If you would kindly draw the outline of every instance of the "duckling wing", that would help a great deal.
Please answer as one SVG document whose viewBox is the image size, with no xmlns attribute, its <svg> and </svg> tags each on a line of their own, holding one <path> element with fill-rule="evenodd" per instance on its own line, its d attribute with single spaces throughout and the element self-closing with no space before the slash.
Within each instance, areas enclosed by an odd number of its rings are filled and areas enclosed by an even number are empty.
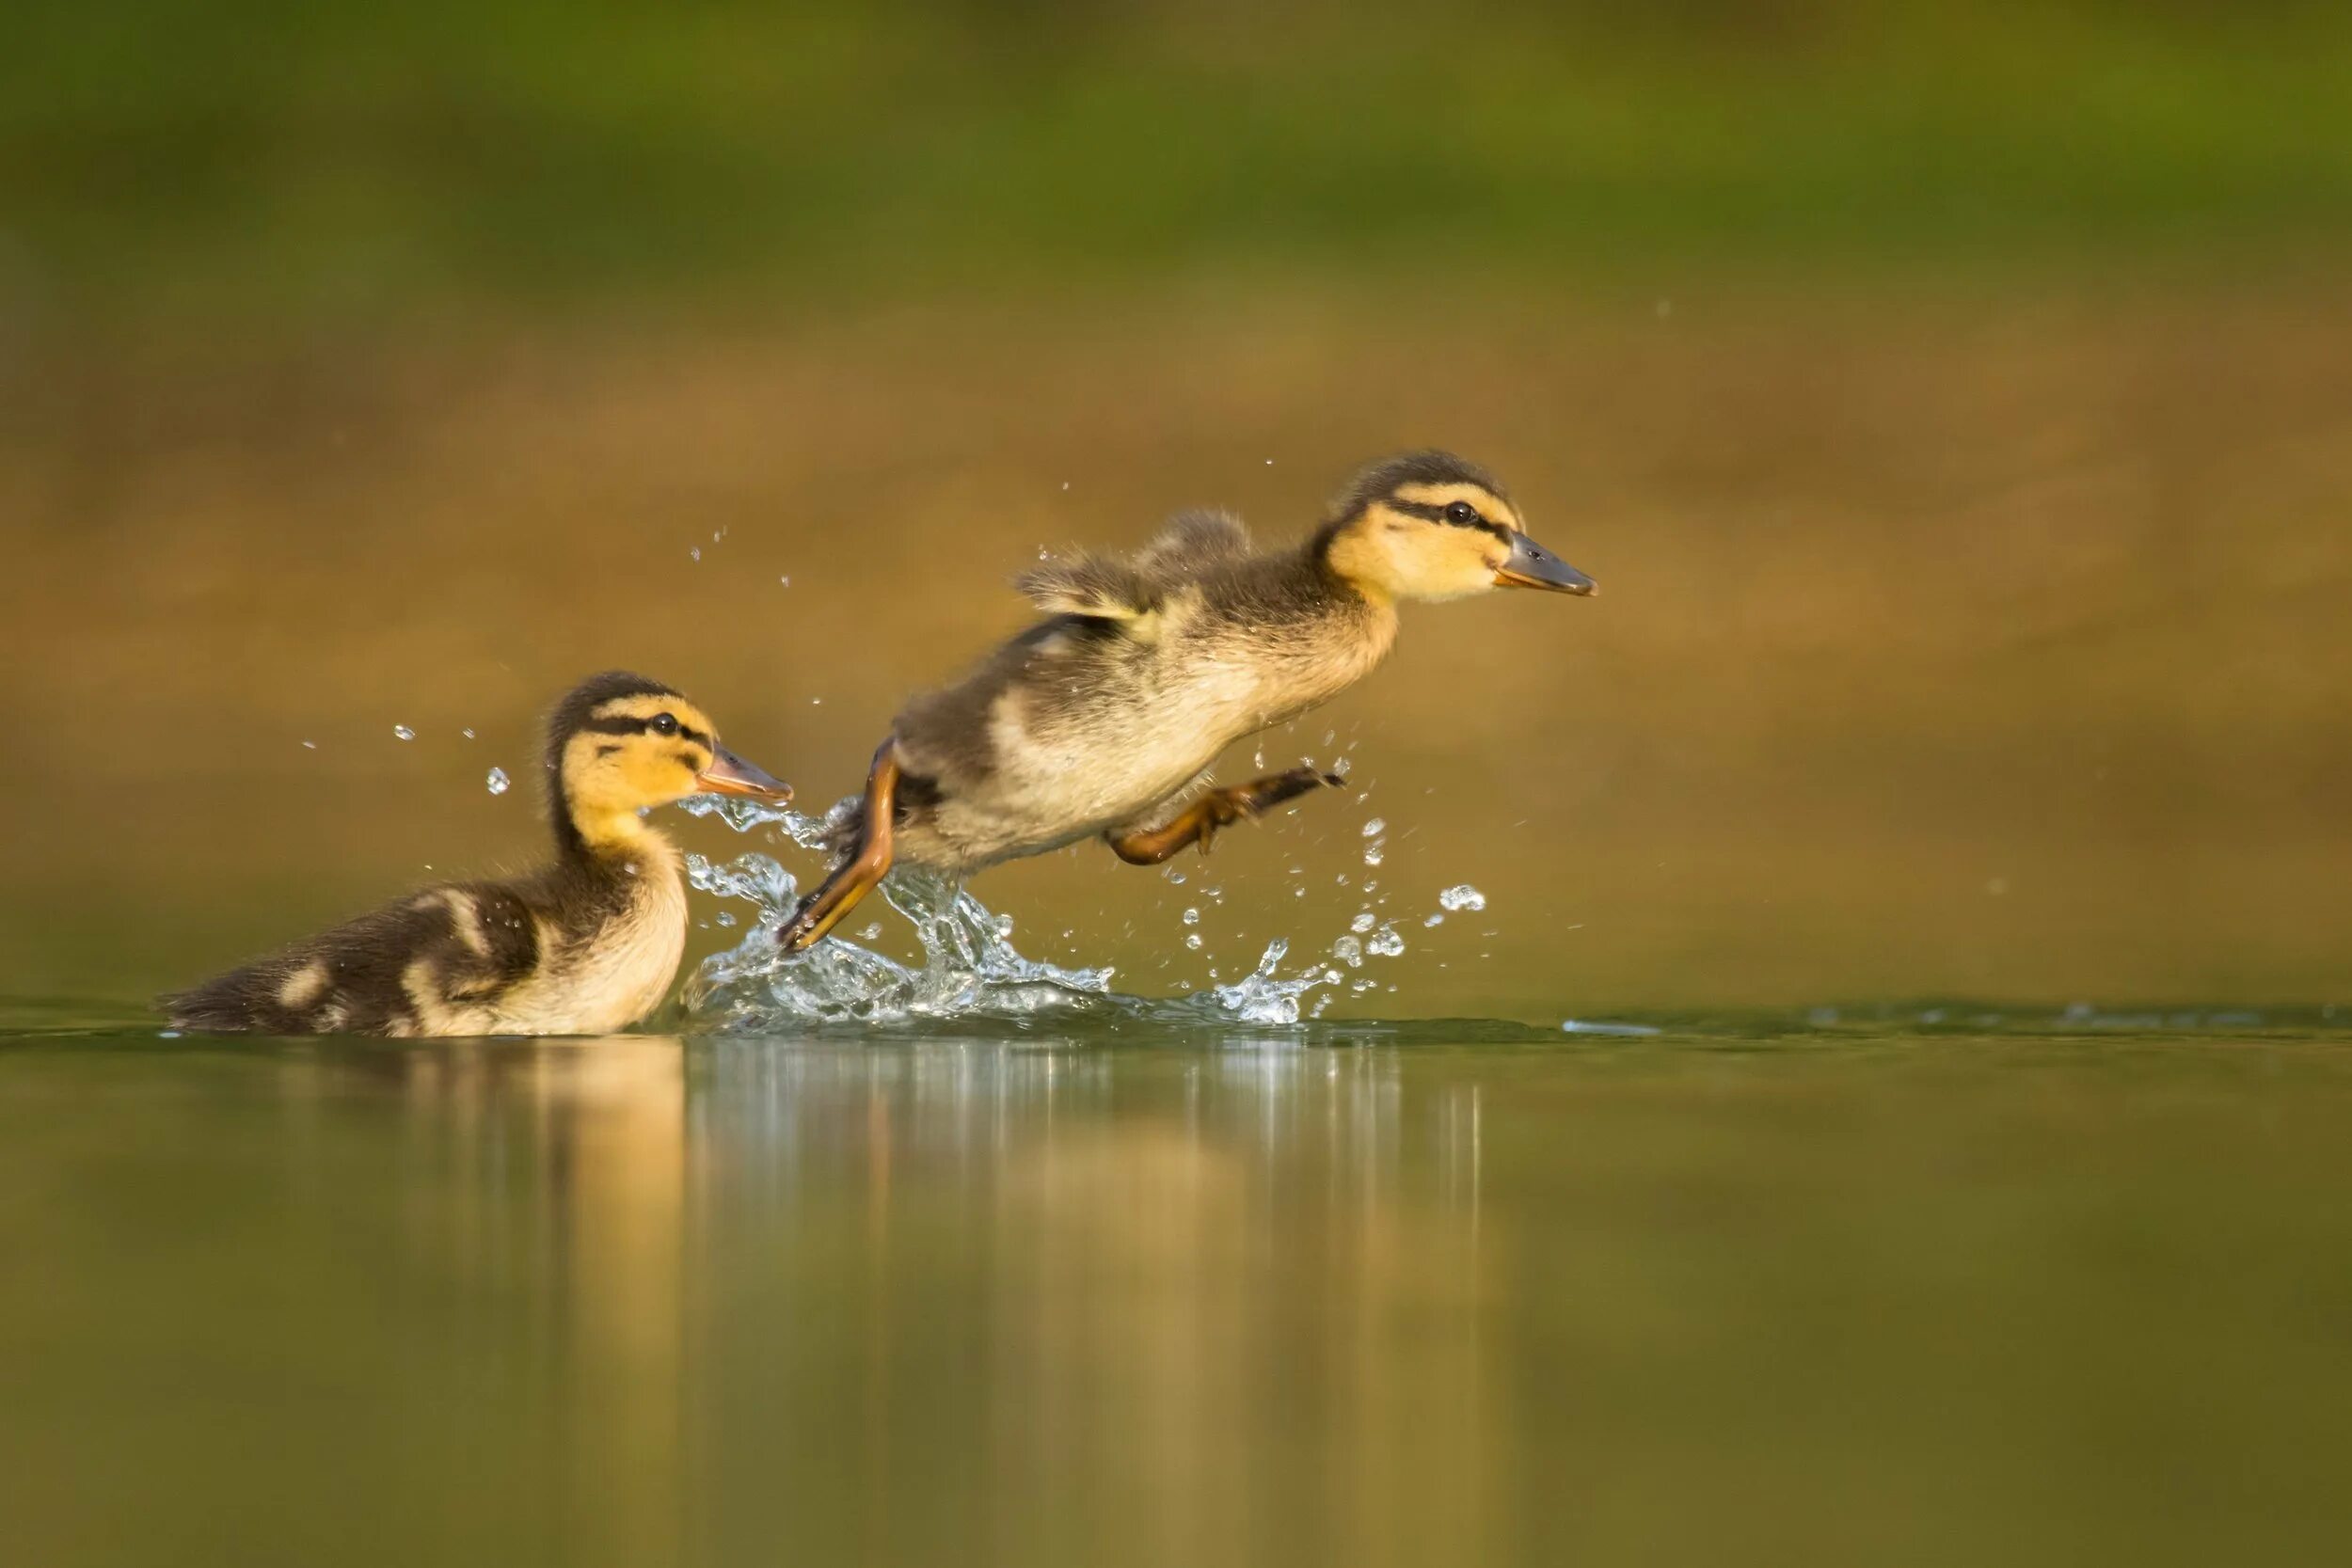
<svg viewBox="0 0 2352 1568">
<path fill-rule="evenodd" d="M 539 959 L 539 931 L 529 906 L 510 889 L 475 883 L 425 890 L 186 991 L 158 999 L 175 1027 L 212 1031 L 255 1031 L 283 1035 L 321 1033 L 421 1034 L 470 1032 L 472 1009 L 532 974 Z"/>
<path fill-rule="evenodd" d="M 1147 577 L 1162 580 L 1192 575 L 1249 552 L 1250 542 L 1247 528 L 1238 516 L 1220 509 L 1192 509 L 1173 515 L 1136 557 L 1133 565 Z"/>
<path fill-rule="evenodd" d="M 1206 509 L 1184 512 L 1172 516 L 1142 549 L 1128 559 L 1077 554 L 1028 570 L 1015 579 L 1015 585 L 1042 611 L 1121 625 L 1132 634 L 1149 637 L 1149 624 L 1166 609 L 1168 595 L 1216 565 L 1248 553 L 1249 542 L 1245 526 L 1230 513 Z"/>
<path fill-rule="evenodd" d="M 467 884 L 437 890 L 450 920 L 446 934 L 434 944 L 441 987 L 452 1000 L 468 1001 L 490 998 L 532 974 L 541 959 L 539 926 L 528 902 L 513 889 L 494 884 Z"/>
<path fill-rule="evenodd" d="M 1148 576 L 1127 562 L 1104 557 L 1081 555 L 1059 559 L 1025 572 L 1015 578 L 1015 587 L 1045 612 L 1123 624 L 1139 623 L 1153 615 L 1160 607 L 1161 591 Z"/>
</svg>

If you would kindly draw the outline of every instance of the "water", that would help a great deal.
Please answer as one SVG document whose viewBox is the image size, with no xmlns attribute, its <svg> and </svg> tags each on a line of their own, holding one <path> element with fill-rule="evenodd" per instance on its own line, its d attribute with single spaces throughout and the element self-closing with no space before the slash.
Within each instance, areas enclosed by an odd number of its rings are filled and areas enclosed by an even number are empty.
<svg viewBox="0 0 2352 1568">
<path fill-rule="evenodd" d="M 1188 996 L 1152 997 L 1120 992 L 1112 967 L 1067 967 L 1026 958 L 1012 943 L 1014 922 L 993 912 L 953 880 L 910 865 L 894 870 L 878 892 L 882 903 L 904 918 L 917 956 L 902 963 L 870 945 L 880 931 L 870 925 L 853 941 L 839 933 L 803 954 L 787 956 L 775 937 L 802 896 L 798 879 L 776 859 L 756 850 L 723 863 L 690 854 L 688 879 L 702 892 L 750 903 L 755 910 L 737 945 L 702 962 L 684 988 L 685 1007 L 697 1027 L 755 1033 L 817 1024 L 1009 1023 L 1028 1027 L 1059 1016 L 1178 1026 L 1220 1022 L 1283 1026 L 1324 1012 L 1346 977 L 1339 966 L 1360 970 L 1367 955 L 1391 958 L 1406 951 L 1403 937 L 1374 912 L 1375 886 L 1365 887 L 1366 904 L 1321 952 L 1285 974 L 1294 941 L 1281 936 L 1265 942 L 1242 978 Z M 741 799 L 697 796 L 681 804 L 691 815 L 719 819 L 741 833 L 767 833 L 800 849 L 819 851 L 854 800 L 843 800 L 823 817 Z M 1180 917 L 1187 952 L 1207 952 L 1199 906 L 1187 906 Z M 1484 909 L 1484 895 L 1465 883 L 1438 895 L 1447 909 Z M 1369 839 L 1386 826 L 1375 817 L 1364 829 Z"/>
<path fill-rule="evenodd" d="M 2249 1027 L 1977 1033 L 1760 1016 L 1593 1039 L 1463 1025 L 982 1037 L 639 1037 L 600 1042 L 173 1041 L 63 1006 L 0 1020 L 0 1495 L 15 1560 L 57 1568 L 175 1558 L 240 1562 L 1241 1561 L 2330 1561 L 2351 1542 L 2339 1466 L 2352 1432 L 2352 1039 L 2312 1018 Z"/>
</svg>

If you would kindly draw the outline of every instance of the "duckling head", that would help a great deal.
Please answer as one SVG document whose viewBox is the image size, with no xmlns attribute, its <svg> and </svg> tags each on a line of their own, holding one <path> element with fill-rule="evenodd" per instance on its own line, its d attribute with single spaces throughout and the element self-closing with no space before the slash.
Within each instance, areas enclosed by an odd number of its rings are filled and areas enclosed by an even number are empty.
<svg viewBox="0 0 2352 1568">
<path fill-rule="evenodd" d="M 1363 468 L 1334 504 L 1317 538 L 1325 560 L 1337 574 L 1368 595 L 1381 600 L 1456 598 L 1505 586 L 1585 595 L 1597 592 L 1592 579 L 1529 538 L 1518 510 L 1495 478 L 1475 465 L 1445 451 L 1424 451 L 1391 457 Z"/>
<path fill-rule="evenodd" d="M 722 747 L 712 720 L 675 690 L 658 681 L 626 672 L 609 672 L 585 680 L 562 701 L 549 720 L 547 754 L 551 811 L 560 833 L 568 832 L 592 847 L 624 843 L 639 835 L 641 812 L 698 793 L 739 794 L 779 802 L 791 800 L 791 786 Z"/>
</svg>

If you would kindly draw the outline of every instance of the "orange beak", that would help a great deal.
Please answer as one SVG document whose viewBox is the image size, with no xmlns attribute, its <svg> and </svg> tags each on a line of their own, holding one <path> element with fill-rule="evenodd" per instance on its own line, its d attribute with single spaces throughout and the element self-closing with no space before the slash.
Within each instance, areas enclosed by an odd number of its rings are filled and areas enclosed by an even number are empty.
<svg viewBox="0 0 2352 1568">
<path fill-rule="evenodd" d="M 697 783 L 705 793 L 752 797 L 782 803 L 789 802 L 794 792 L 789 784 L 722 747 L 717 747 L 710 766 L 698 775 Z"/>
</svg>

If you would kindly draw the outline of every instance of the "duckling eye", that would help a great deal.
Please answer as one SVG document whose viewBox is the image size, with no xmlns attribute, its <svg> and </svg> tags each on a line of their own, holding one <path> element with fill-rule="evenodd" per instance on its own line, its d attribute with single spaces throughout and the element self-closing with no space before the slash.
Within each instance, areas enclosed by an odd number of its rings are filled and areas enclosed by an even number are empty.
<svg viewBox="0 0 2352 1568">
<path fill-rule="evenodd" d="M 1470 502 L 1456 499 L 1446 507 L 1444 516 L 1449 523 L 1459 526 L 1471 526 L 1477 524 L 1481 519 L 1477 511 Z"/>
<path fill-rule="evenodd" d="M 649 727 L 654 733 L 665 736 L 673 736 L 678 733 L 680 726 L 675 716 L 666 712 L 659 715 L 650 721 Z"/>
</svg>

